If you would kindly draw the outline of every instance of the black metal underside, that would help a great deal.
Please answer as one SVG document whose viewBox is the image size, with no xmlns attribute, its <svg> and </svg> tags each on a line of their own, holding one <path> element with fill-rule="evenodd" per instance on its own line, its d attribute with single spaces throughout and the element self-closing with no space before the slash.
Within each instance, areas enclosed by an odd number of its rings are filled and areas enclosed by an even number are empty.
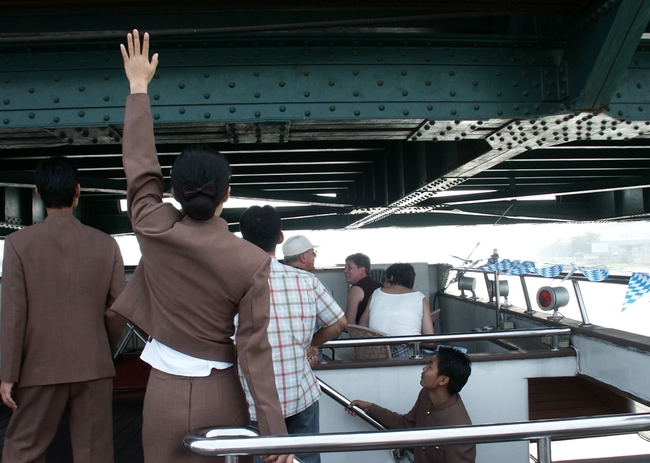
<svg viewBox="0 0 650 463">
<path fill-rule="evenodd" d="M 650 211 L 650 96 L 650 41 L 644 39 L 650 17 L 650 1 L 336 1 L 226 2 L 120 1 L 80 2 L 0 1 L 0 187 L 5 206 L 0 222 L 0 236 L 43 219 L 44 212 L 32 194 L 34 165 L 46 155 L 72 156 L 80 169 L 83 191 L 78 214 L 84 222 L 113 234 L 131 232 L 129 220 L 119 209 L 119 199 L 126 197 L 121 155 L 124 101 L 128 90 L 117 46 L 133 26 L 151 32 L 153 51 L 160 53 L 161 63 L 150 88 L 158 152 L 166 180 L 175 156 L 189 143 L 207 143 L 224 152 L 233 167 L 232 192 L 234 197 L 294 202 L 297 207 L 280 207 L 284 229 L 326 229 L 452 225 L 487 223 L 522 223 L 646 219 Z M 225 209 L 223 216 L 235 231 L 242 209 Z"/>
</svg>

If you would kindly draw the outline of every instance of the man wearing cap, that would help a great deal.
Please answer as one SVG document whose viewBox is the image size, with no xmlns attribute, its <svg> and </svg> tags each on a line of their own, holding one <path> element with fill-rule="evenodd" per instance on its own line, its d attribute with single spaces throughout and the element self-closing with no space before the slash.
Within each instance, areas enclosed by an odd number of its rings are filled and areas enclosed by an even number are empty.
<svg viewBox="0 0 650 463">
<path fill-rule="evenodd" d="M 319 246 L 313 245 L 304 235 L 297 235 L 290 238 L 283 244 L 282 249 L 285 264 L 293 267 L 302 269 L 309 272 L 313 272 L 315 269 L 315 259 L 317 255 L 315 248 Z"/>
<path fill-rule="evenodd" d="M 282 249 L 284 255 L 283 264 L 310 272 L 315 271 L 315 259 L 317 255 L 315 249 L 318 245 L 313 245 L 304 235 L 295 235 L 284 242 Z M 323 353 L 321 348 L 318 347 L 318 362 L 327 360 Z M 332 291 L 323 283 L 324 288 L 332 295 Z M 316 332 L 322 327 L 317 324 L 314 332 Z"/>
</svg>

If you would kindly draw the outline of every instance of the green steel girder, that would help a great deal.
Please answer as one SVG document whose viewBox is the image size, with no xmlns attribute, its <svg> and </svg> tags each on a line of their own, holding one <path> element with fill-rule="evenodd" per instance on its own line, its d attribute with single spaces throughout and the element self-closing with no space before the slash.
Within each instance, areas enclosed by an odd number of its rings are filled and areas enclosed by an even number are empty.
<svg viewBox="0 0 650 463">
<path fill-rule="evenodd" d="M 632 58 L 650 18 L 650 1 L 646 0 L 625 1 L 621 0 L 615 1 L 606 0 L 598 2 L 594 2 L 572 21 L 572 28 L 575 32 L 569 41 L 561 66 L 566 68 L 569 91 L 567 105 L 570 109 L 578 109 L 582 110 L 603 108 L 609 103 Z"/>
<path fill-rule="evenodd" d="M 462 40 L 435 45 L 422 40 L 413 40 L 402 46 L 386 45 L 378 40 L 372 44 L 356 46 L 349 40 L 328 47 L 311 44 L 245 43 L 230 48 L 224 43 L 184 43 L 181 49 L 171 47 L 170 43 L 153 41 L 152 49 L 160 53 L 161 61 L 156 77 L 150 86 L 155 121 L 162 123 L 202 123 L 214 121 L 229 123 L 276 122 L 298 120 L 356 120 L 372 118 L 485 119 L 496 117 L 514 118 L 549 114 L 562 110 L 558 88 L 562 87 L 558 74 L 561 51 L 558 44 L 541 43 L 539 48 L 529 48 L 523 51 L 505 44 L 474 48 Z M 123 122 L 123 107 L 128 88 L 121 66 L 121 58 L 115 42 L 113 49 L 99 50 L 40 52 L 4 48 L 0 53 L 0 104 L 2 109 L 1 128 L 42 127 L 105 127 Z"/>
</svg>

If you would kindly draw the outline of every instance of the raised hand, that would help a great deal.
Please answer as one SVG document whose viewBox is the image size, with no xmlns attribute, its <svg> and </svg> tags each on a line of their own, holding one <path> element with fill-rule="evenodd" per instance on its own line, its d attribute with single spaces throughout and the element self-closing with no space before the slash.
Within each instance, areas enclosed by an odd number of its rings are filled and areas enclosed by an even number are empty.
<svg viewBox="0 0 650 463">
<path fill-rule="evenodd" d="M 130 89 L 131 93 L 147 93 L 148 84 L 154 76 L 158 63 L 158 55 L 156 52 L 149 62 L 149 34 L 145 33 L 141 44 L 138 30 L 134 29 L 132 33 L 127 34 L 127 46 L 120 44 L 120 47 L 124 62 L 125 72 L 130 84 Z"/>
</svg>

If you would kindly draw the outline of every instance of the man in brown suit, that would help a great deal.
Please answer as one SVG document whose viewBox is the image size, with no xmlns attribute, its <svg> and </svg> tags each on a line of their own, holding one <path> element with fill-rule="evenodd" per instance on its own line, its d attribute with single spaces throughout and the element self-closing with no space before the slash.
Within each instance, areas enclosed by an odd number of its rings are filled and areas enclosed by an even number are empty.
<svg viewBox="0 0 650 463">
<path fill-rule="evenodd" d="M 5 463 L 28 462 L 44 462 L 47 449 L 55 435 L 64 410 L 68 410 L 74 462 L 113 463 L 112 418 L 112 378 L 115 374 L 110 348 L 115 346 L 124 327 L 124 320 L 107 310 L 125 286 L 123 262 L 117 243 L 108 235 L 81 224 L 73 215 L 80 193 L 76 169 L 69 159 L 58 157 L 44 160 L 35 169 L 36 194 L 45 202 L 47 216 L 44 222 L 14 233 L 6 237 L 2 279 L 0 392 L 3 403 L 14 410 L 5 435 L 2 459 Z"/>
</svg>

